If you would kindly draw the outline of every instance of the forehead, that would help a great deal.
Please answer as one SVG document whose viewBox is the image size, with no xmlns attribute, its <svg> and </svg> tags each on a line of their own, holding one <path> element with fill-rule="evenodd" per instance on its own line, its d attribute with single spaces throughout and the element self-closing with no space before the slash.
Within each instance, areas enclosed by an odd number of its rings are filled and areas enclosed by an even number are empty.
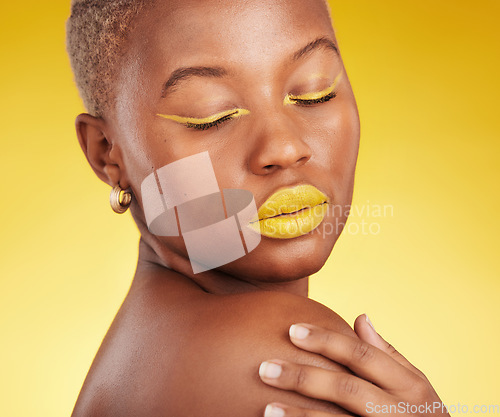
<svg viewBox="0 0 500 417">
<path fill-rule="evenodd" d="M 217 61 L 220 65 L 243 64 L 250 70 L 261 70 L 266 57 L 275 62 L 281 56 L 302 46 L 304 42 L 313 40 L 319 36 L 327 36 L 334 40 L 333 30 L 324 0 L 166 0 L 155 2 L 154 6 L 142 14 L 138 20 L 136 28 L 130 39 L 130 53 L 139 56 L 139 60 L 144 66 L 171 69 L 181 66 L 196 65 L 203 61 Z"/>
</svg>

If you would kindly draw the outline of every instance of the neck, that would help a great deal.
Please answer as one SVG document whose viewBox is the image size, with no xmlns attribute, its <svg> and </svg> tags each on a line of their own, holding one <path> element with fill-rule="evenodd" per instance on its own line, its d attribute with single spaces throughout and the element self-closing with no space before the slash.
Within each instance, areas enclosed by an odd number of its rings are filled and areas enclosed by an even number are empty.
<svg viewBox="0 0 500 417">
<path fill-rule="evenodd" d="M 166 277 L 173 272 L 181 275 L 185 278 L 189 279 L 207 293 L 220 295 L 227 294 L 233 294 L 260 291 L 271 291 L 286 292 L 304 297 L 308 297 L 308 276 L 293 281 L 277 282 L 272 282 L 252 281 L 240 279 L 236 277 L 216 270 L 212 270 L 197 274 L 193 273 L 188 259 L 167 249 L 156 239 L 150 234 L 141 235 L 139 246 L 139 259 L 134 281 L 139 280 L 154 268 L 156 273 L 160 274 L 164 273 Z"/>
<path fill-rule="evenodd" d="M 217 270 L 211 270 L 198 274 L 193 273 L 190 261 L 184 256 L 166 247 L 164 243 L 149 231 L 141 210 L 133 207 L 131 212 L 141 235 L 139 246 L 138 264 L 134 278 L 134 283 L 138 283 L 150 274 L 153 268 L 155 275 L 168 277 L 175 273 L 190 281 L 207 293 L 219 295 L 243 293 L 259 291 L 269 291 L 286 292 L 308 298 L 308 276 L 290 281 L 274 282 L 253 281 L 248 279 L 244 280 Z"/>
</svg>

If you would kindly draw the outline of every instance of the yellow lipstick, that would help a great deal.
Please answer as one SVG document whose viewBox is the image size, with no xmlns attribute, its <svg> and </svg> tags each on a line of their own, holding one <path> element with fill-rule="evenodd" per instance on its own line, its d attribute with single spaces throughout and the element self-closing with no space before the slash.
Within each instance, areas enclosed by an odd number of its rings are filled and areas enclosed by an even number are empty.
<svg viewBox="0 0 500 417">
<path fill-rule="evenodd" d="M 294 187 L 280 190 L 271 195 L 261 206 L 258 210 L 257 218 L 252 219 L 249 225 L 252 229 L 267 237 L 273 238 L 286 239 L 298 237 L 306 234 L 310 232 L 320 225 L 327 213 L 328 201 L 328 197 L 312 185 L 301 185 Z"/>
</svg>

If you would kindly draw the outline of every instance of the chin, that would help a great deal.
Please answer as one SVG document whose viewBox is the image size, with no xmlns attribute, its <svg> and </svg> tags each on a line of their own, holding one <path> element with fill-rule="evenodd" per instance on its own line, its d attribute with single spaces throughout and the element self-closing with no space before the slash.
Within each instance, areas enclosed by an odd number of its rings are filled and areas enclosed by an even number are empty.
<svg viewBox="0 0 500 417">
<path fill-rule="evenodd" d="M 258 247 L 244 257 L 218 268 L 218 270 L 249 282 L 281 282 L 292 281 L 303 278 L 317 272 L 322 268 L 329 256 L 339 236 L 335 234 L 324 234 L 321 226 L 312 232 L 302 236 L 290 239 L 278 239 L 263 237 Z"/>
</svg>

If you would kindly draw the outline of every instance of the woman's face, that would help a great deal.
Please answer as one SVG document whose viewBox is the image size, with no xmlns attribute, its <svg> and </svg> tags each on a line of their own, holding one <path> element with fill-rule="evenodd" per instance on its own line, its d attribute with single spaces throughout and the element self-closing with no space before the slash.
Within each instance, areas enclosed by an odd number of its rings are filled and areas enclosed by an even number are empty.
<svg viewBox="0 0 500 417">
<path fill-rule="evenodd" d="M 161 2 L 142 15 L 131 35 L 127 55 L 117 83 L 117 107 L 110 122 L 115 140 L 120 147 L 127 179 L 138 202 L 142 208 L 141 183 L 152 172 L 170 163 L 205 151 L 209 153 L 220 189 L 244 189 L 253 192 L 257 208 L 276 190 L 303 184 L 311 184 L 328 196 L 331 204 L 324 220 L 313 232 L 289 240 L 263 236 L 257 248 L 241 258 L 217 269 L 248 281 L 284 281 L 306 276 L 319 270 L 328 257 L 346 221 L 345 212 L 351 201 L 359 139 L 359 122 L 356 104 L 349 82 L 344 69 L 326 6 L 322 0 L 251 0 L 234 2 L 230 0 L 171 0 Z M 183 254 L 187 258 L 182 237 L 161 237 L 164 250 Z M 215 125 L 205 118 L 240 108 L 240 117 L 228 118 Z M 332 86 L 337 78 L 334 94 L 323 100 L 306 101 Z M 190 117 L 205 123 L 202 129 L 187 125 L 182 117 Z M 165 86 L 176 75 L 175 83 Z M 181 117 L 164 118 L 158 114 Z"/>
</svg>

